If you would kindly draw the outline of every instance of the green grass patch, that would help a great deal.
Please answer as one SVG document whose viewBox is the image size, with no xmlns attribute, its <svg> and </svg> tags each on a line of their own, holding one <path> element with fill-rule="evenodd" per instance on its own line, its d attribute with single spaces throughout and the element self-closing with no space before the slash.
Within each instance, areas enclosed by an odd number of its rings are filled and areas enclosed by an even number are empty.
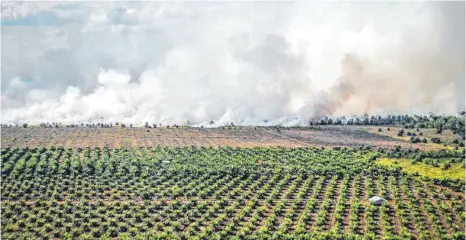
<svg viewBox="0 0 466 240">
<path fill-rule="evenodd" d="M 447 177 L 451 179 L 459 179 L 463 180 L 465 177 L 465 170 L 461 163 L 452 163 L 450 168 L 444 170 L 440 167 L 436 167 L 426 164 L 422 162 L 417 162 L 414 164 L 411 163 L 411 159 L 401 158 L 380 158 L 375 162 L 381 165 L 388 166 L 396 166 L 401 167 L 403 171 L 412 174 L 417 173 L 421 176 L 425 176 L 431 178 L 443 179 Z"/>
</svg>

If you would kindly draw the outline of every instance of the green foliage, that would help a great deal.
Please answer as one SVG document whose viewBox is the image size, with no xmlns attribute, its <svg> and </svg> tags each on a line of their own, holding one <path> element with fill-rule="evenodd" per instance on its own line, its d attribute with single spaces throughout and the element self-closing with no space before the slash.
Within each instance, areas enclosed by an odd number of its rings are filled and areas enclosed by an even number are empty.
<svg viewBox="0 0 466 240">
<path fill-rule="evenodd" d="M 421 116 L 417 115 L 410 116 L 406 115 L 371 116 L 365 115 L 365 116 L 348 119 L 338 118 L 334 121 L 331 119 L 322 119 L 319 121 L 310 121 L 310 124 L 323 125 L 331 124 L 362 125 L 371 125 L 375 126 L 386 125 L 391 125 L 398 126 L 409 129 L 420 128 L 437 128 L 440 134 L 445 129 L 452 130 L 456 134 L 464 136 L 465 130 L 465 116 L 461 114 L 458 117 L 454 116 L 438 116 L 433 114 Z M 402 136 L 405 132 L 399 131 L 397 136 Z M 377 131 L 382 132 L 381 127 Z M 386 131 L 390 131 L 389 127 Z"/>
<path fill-rule="evenodd" d="M 460 226 L 464 226 L 464 199 L 449 188 L 441 186 L 446 182 L 423 182 L 393 167 L 381 167 L 375 158 L 379 154 L 364 148 L 360 150 L 349 149 L 325 150 L 314 148 L 252 148 L 244 149 L 227 147 L 217 148 L 186 148 L 159 147 L 155 148 L 127 149 L 87 148 L 79 150 L 58 148 L 22 149 L 2 149 L 2 173 L 1 211 L 3 239 L 238 239 L 410 239 L 413 235 L 429 238 L 462 236 Z M 444 168 L 451 163 L 450 171 L 457 163 L 456 157 L 449 157 L 448 163 L 429 155 L 419 155 L 419 165 L 426 159 L 435 159 Z M 373 195 L 378 195 L 390 201 L 379 207 L 369 205 L 366 200 Z"/>
</svg>

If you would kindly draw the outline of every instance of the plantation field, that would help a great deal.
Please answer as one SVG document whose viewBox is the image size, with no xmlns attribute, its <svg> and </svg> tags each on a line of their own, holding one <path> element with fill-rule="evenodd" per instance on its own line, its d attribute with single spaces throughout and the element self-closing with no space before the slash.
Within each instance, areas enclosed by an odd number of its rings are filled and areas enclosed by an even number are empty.
<svg viewBox="0 0 466 240">
<path fill-rule="evenodd" d="M 108 148 L 6 148 L 2 149 L 2 190 L 1 195 L 2 239 L 262 239 L 266 238 L 289 239 L 464 239 L 465 200 L 462 192 L 455 192 L 452 188 L 421 180 L 390 166 L 385 167 L 375 160 L 376 152 L 350 149 L 326 150 L 315 148 L 254 147 L 250 148 L 222 147 L 216 148 L 200 147 Z M 367 199 L 376 195 L 387 200 L 380 206 L 371 205 Z"/>
</svg>

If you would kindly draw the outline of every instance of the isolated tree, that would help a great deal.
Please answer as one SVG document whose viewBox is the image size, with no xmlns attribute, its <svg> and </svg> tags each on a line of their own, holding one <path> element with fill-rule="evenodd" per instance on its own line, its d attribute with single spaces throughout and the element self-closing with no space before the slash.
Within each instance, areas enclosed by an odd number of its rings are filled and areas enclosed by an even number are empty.
<svg viewBox="0 0 466 240">
<path fill-rule="evenodd" d="M 402 129 L 400 130 L 399 130 L 397 135 L 399 136 L 403 136 L 404 132 L 404 130 Z"/>
</svg>

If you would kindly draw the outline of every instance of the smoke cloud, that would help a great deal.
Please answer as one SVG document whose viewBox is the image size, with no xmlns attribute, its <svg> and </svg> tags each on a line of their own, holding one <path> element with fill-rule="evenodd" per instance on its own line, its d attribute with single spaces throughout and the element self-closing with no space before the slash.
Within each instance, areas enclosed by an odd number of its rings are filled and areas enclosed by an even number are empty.
<svg viewBox="0 0 466 240">
<path fill-rule="evenodd" d="M 225 124 L 292 125 L 306 124 L 310 119 L 331 116 L 374 114 L 421 114 L 431 112 L 452 114 L 465 109 L 465 46 L 464 2 L 382 2 L 246 3 L 227 2 L 223 3 L 156 3 L 152 2 L 58 3 L 50 4 L 13 2 L 2 4 L 2 64 L 1 102 L 3 123 L 26 122 L 62 122 L 67 123 L 105 121 L 141 124 L 146 122 L 168 124 L 205 124 L 213 120 L 216 126 Z"/>
</svg>

